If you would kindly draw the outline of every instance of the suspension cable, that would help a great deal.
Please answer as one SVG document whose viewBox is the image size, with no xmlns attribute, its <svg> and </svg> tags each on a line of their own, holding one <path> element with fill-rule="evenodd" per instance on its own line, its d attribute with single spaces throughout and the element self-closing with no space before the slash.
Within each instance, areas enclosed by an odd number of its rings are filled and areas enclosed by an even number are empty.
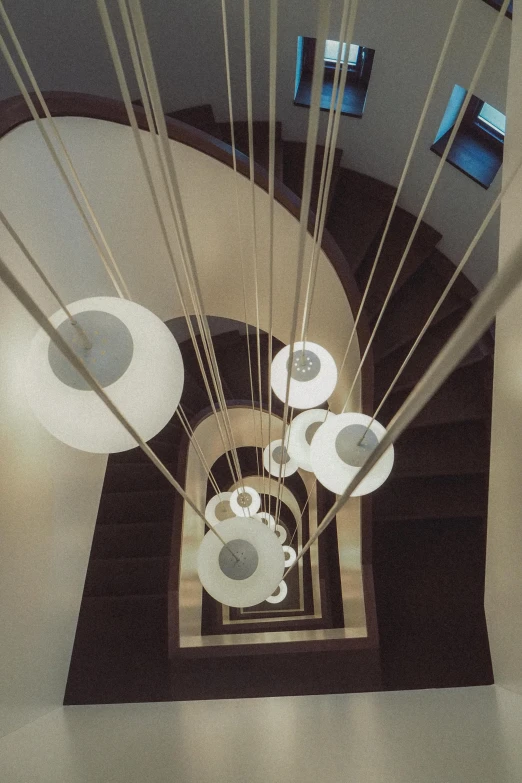
<svg viewBox="0 0 522 783">
<path fill-rule="evenodd" d="M 505 264 L 490 282 L 475 301 L 471 309 L 392 419 L 384 436 L 325 516 L 315 532 L 298 554 L 297 561 L 285 572 L 285 578 L 322 533 L 383 455 L 397 440 L 466 355 L 478 339 L 491 324 L 499 310 L 510 297 L 522 282 L 522 241 L 510 255 Z"/>
<path fill-rule="evenodd" d="M 84 379 L 90 387 L 122 425 L 158 469 L 185 501 L 207 526 L 208 524 L 203 514 L 166 467 L 112 401 L 103 388 L 55 327 L 50 322 L 35 301 L 8 268 L 3 259 L 0 257 L 0 278 L 6 286 L 48 336 L 74 368 Z M 233 554 L 226 543 L 214 527 L 209 526 L 210 530 L 216 535 L 224 546 Z"/>
<path fill-rule="evenodd" d="M 98 8 L 125 106 L 144 174 L 154 206 L 160 229 L 167 251 L 174 279 L 176 289 L 192 342 L 205 387 L 216 421 L 233 480 L 235 480 L 233 468 L 228 455 L 228 448 L 219 415 L 216 409 L 203 361 L 190 316 L 185 304 L 183 293 L 176 266 L 172 246 L 160 206 L 148 160 L 144 148 L 140 131 L 138 127 L 132 104 L 127 82 L 106 5 L 105 0 L 98 0 Z M 142 73 L 128 13 L 124 3 L 120 3 L 120 10 L 140 90 L 145 99 L 143 102 L 149 128 L 149 135 L 153 140 L 156 152 L 160 161 L 158 144 Z"/>
<path fill-rule="evenodd" d="M 226 431 L 232 445 L 232 454 L 238 476 L 241 480 L 241 470 L 235 445 L 224 394 L 207 318 L 204 311 L 202 295 L 189 234 L 171 148 L 168 138 L 165 119 L 161 104 L 161 100 L 146 28 L 142 12 L 140 0 L 130 0 L 130 9 L 147 84 L 152 103 L 154 118 L 159 134 L 162 150 L 169 176 L 169 191 L 173 197 L 170 203 L 173 208 L 172 214 L 181 251 L 181 259 L 201 334 L 202 341 L 208 360 L 210 372 L 222 412 Z"/>
<path fill-rule="evenodd" d="M 0 0 L 0 13 L 32 87 L 38 99 L 66 161 L 73 180 L 80 193 L 88 213 L 94 225 L 94 230 L 58 155 L 55 147 L 41 119 L 34 103 L 25 85 L 21 75 L 9 51 L 2 35 L 0 35 L 0 49 L 34 120 L 82 219 L 98 254 L 119 296 L 131 299 L 131 295 L 85 192 L 64 142 L 45 100 L 3 5 Z"/>
<path fill-rule="evenodd" d="M 245 268 L 242 240 L 242 231 L 238 182 L 239 173 L 237 169 L 237 161 L 232 94 L 230 60 L 229 53 L 228 30 L 226 0 L 222 0 L 222 21 L 224 45 L 225 69 L 227 86 L 228 108 L 231 140 L 232 158 L 234 177 L 234 184 L 238 229 L 239 248 L 243 297 L 248 367 L 252 409 L 254 435 L 256 431 L 256 421 L 254 391 L 250 342 L 246 291 Z M 256 448 L 256 458 L 258 475 L 260 473 L 259 456 L 258 450 Z"/>
<path fill-rule="evenodd" d="M 481 75 L 492 47 L 500 28 L 509 0 L 503 0 L 503 5 L 495 22 L 459 112 L 436 171 L 426 195 L 422 206 L 384 301 L 365 350 L 361 359 L 344 407 L 343 413 L 347 406 L 349 399 L 361 372 L 363 365 L 368 354 L 389 301 L 392 296 L 395 286 L 417 233 L 430 200 L 441 174 L 452 145 L 472 96 L 476 85 Z"/>
<path fill-rule="evenodd" d="M 310 109 L 307 136 L 301 205 L 296 268 L 296 289 L 294 299 L 289 346 L 290 363 L 292 362 L 296 337 L 303 266 L 313 179 L 313 167 L 315 158 L 319 121 L 321 96 L 324 66 L 324 51 L 326 43 L 331 4 L 331 0 L 320 0 L 319 5 L 316 38 L 316 47 L 314 60 Z M 283 418 L 282 441 L 284 447 L 288 415 L 291 372 L 287 373 Z M 276 506 L 276 522 L 277 524 L 280 503 L 282 462 L 279 467 L 278 488 Z"/>
</svg>

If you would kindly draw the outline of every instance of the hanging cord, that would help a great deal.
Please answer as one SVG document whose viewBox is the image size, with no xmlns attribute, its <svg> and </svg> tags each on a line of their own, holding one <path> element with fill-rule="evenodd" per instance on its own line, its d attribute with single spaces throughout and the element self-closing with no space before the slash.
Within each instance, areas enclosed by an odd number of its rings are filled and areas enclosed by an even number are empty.
<svg viewBox="0 0 522 783">
<path fill-rule="evenodd" d="M 464 0 L 458 0 L 431 82 L 406 160 L 401 176 L 379 244 L 376 254 L 351 332 L 346 351 L 341 366 L 341 371 L 347 359 L 350 348 L 356 333 L 357 328 L 374 276 L 382 251 L 402 190 L 427 113 L 435 89 L 441 72 Z"/>
<path fill-rule="evenodd" d="M 505 264 L 475 301 L 471 309 L 392 419 L 383 438 L 371 453 L 355 476 L 325 516 L 314 534 L 300 551 L 296 561 L 285 573 L 284 579 L 323 532 L 360 484 L 389 448 L 394 444 L 461 361 L 494 320 L 496 314 L 522 282 L 522 244 L 521 242 L 508 258 Z"/>
<path fill-rule="evenodd" d="M 222 21 L 224 45 L 225 67 L 227 87 L 229 122 L 230 126 L 232 157 L 234 176 L 234 185 L 238 228 L 239 246 L 244 312 L 249 379 L 252 407 L 253 430 L 256 434 L 256 422 L 254 388 L 251 355 L 246 291 L 245 268 L 242 240 L 242 229 L 240 211 L 240 205 L 238 185 L 237 157 L 236 153 L 234 120 L 232 96 L 231 77 L 229 51 L 226 0 L 222 0 Z M 257 472 L 260 473 L 259 454 L 257 447 L 256 454 Z"/>
<path fill-rule="evenodd" d="M 105 0 L 98 0 L 98 8 L 105 33 L 132 131 L 144 173 L 155 209 L 163 239 L 166 247 L 174 278 L 175 285 L 206 389 L 213 412 L 232 476 L 232 481 L 236 480 L 228 451 L 230 447 L 227 443 L 218 412 L 215 407 L 205 368 L 190 316 L 186 307 L 182 290 L 176 266 L 172 247 L 160 206 L 148 160 L 144 148 L 141 134 L 138 127 L 132 104 L 127 82 L 106 5 Z M 158 144 L 153 121 L 134 39 L 127 10 L 124 4 L 120 2 L 120 10 L 141 94 L 145 97 L 144 106 L 149 127 L 149 136 L 153 139 L 159 162 L 161 167 Z"/>
<path fill-rule="evenodd" d="M 274 215 L 275 193 L 275 158 L 277 63 L 278 17 L 278 0 L 270 0 L 270 51 L 269 74 L 269 178 L 268 204 L 269 216 L 268 245 L 269 266 L 268 319 L 269 326 L 268 333 L 268 436 L 268 443 L 272 443 L 272 389 L 271 380 L 273 353 L 273 303 L 274 281 Z M 272 496 L 271 492 L 268 496 L 268 513 L 271 514 L 271 502 Z M 272 458 L 272 453 L 270 448 L 269 467 L 271 476 Z"/>
<path fill-rule="evenodd" d="M 293 307 L 289 346 L 289 357 L 292 364 L 296 337 L 300 295 L 310 205 L 313 180 L 313 169 L 315 157 L 319 122 L 321 96 L 324 67 L 324 54 L 330 14 L 331 0 L 319 0 L 319 6 L 316 36 L 316 46 L 313 71 L 312 85 L 309 120 L 308 124 L 300 218 L 296 268 L 296 288 Z M 291 372 L 287 374 L 283 417 L 282 438 L 283 447 L 285 442 L 288 415 Z M 281 487 L 282 462 L 279 467 L 278 488 L 276 507 L 276 524 L 278 521 Z"/>
<path fill-rule="evenodd" d="M 375 411 L 373 416 L 359 442 L 361 444 L 371 426 L 377 417 L 384 404 L 393 390 L 398 380 L 412 356 L 424 335 L 433 321 L 455 282 L 462 271 L 500 204 L 502 199 L 509 190 L 515 178 L 518 174 L 522 167 L 522 161 L 518 166 L 494 201 L 475 236 L 469 246 L 460 262 L 456 267 L 451 277 L 437 302 L 415 341 L 401 365 L 389 387 Z"/>
<path fill-rule="evenodd" d="M 368 354 L 389 301 L 392 297 L 395 286 L 412 245 L 440 176 L 456 135 L 458 131 L 476 85 L 481 75 L 501 25 L 509 0 L 504 0 L 498 16 L 495 22 L 473 77 L 441 158 L 406 246 L 371 334 L 367 345 L 352 383 L 343 412 L 345 411 L 351 394 L 362 370 L 363 365 Z"/>
<path fill-rule="evenodd" d="M 35 122 L 81 217 L 86 227 L 90 237 L 119 296 L 131 299 L 129 291 L 81 183 L 56 124 L 50 112 L 3 5 L 0 0 L 0 13 L 32 87 L 39 100 L 42 109 L 49 123 L 68 166 L 73 180 L 81 195 L 88 213 L 96 230 L 94 230 L 67 174 L 59 158 L 55 148 L 17 67 L 9 51 L 2 35 L 0 35 L 0 49 Z"/>
<path fill-rule="evenodd" d="M 72 314 L 54 287 L 19 236 L 7 219 L 2 211 L 0 211 L 0 221 L 23 253 L 32 267 L 39 276 L 49 291 L 56 300 L 59 306 L 65 313 L 71 324 L 77 331 L 83 343 L 85 350 L 90 350 L 92 347 L 92 343 L 88 336 Z"/>
<path fill-rule="evenodd" d="M 53 326 L 31 296 L 11 272 L 4 261 L 0 257 L 0 278 L 6 286 L 48 336 L 74 368 L 84 379 L 90 387 L 127 431 L 162 474 L 204 523 L 208 525 L 205 517 L 171 473 L 115 405 L 105 391 L 78 356 L 72 350 L 67 342 Z M 234 554 L 214 527 L 208 526 L 229 551 Z"/>
<path fill-rule="evenodd" d="M 184 411 L 181 405 L 178 405 L 176 412 L 185 432 L 193 446 L 204 470 L 208 475 L 211 483 L 216 494 L 220 494 L 220 489 L 210 468 L 206 459 L 202 448 L 197 439 L 194 431 L 190 424 L 189 420 Z"/>
<path fill-rule="evenodd" d="M 255 182 L 254 138 L 253 121 L 251 44 L 250 23 L 250 0 L 244 0 L 244 31 L 247 113 L 249 158 L 249 171 L 252 221 L 252 253 L 256 322 L 257 374 L 259 404 L 258 408 L 259 412 L 260 438 L 261 444 L 264 444 L 263 431 L 262 386 L 261 359 L 260 332 L 259 292 L 258 271 L 257 232 Z M 261 458 L 261 464 L 263 488 L 263 493 L 266 497 L 266 482 L 264 462 Z M 271 457 L 271 448 L 269 452 Z"/>
<path fill-rule="evenodd" d="M 339 39 L 339 47 L 334 75 L 323 159 L 321 173 L 311 256 L 302 321 L 301 340 L 305 351 L 306 340 L 316 281 L 319 256 L 325 225 L 336 147 L 343 104 L 343 99 L 348 71 L 349 47 L 352 40 L 358 6 L 358 0 L 344 0 L 344 4 Z M 341 67 L 342 53 L 344 47 L 346 54 L 346 58 Z"/>
<path fill-rule="evenodd" d="M 207 318 L 204 312 L 202 295 L 200 287 L 191 243 L 181 198 L 171 147 L 169 143 L 163 111 L 146 28 L 142 12 L 140 0 L 130 0 L 130 9 L 149 93 L 151 98 L 156 126 L 159 132 L 162 149 L 168 172 L 173 211 L 172 215 L 174 220 L 181 251 L 181 257 L 203 343 L 209 363 L 209 367 L 220 406 L 224 414 L 224 422 L 232 447 L 232 454 L 236 469 L 241 480 L 241 470 L 230 422 L 222 385 Z"/>
<path fill-rule="evenodd" d="M 130 0 L 131 14 L 146 81 L 152 104 L 156 127 L 158 131 L 165 163 L 168 171 L 169 193 L 171 197 L 169 201 L 181 252 L 181 259 L 199 327 L 203 346 L 206 353 L 210 372 L 223 415 L 224 426 L 231 444 L 231 452 L 238 476 L 241 480 L 241 471 L 224 395 L 209 327 L 202 303 L 202 297 L 189 235 L 171 149 L 167 133 L 165 119 L 161 104 L 160 96 L 146 29 L 139 0 Z"/>
</svg>

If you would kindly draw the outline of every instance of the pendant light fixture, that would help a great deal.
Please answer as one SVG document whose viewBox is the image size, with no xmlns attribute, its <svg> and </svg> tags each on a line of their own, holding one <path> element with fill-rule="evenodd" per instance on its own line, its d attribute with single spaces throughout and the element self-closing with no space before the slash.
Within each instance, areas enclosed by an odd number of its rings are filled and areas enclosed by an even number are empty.
<svg viewBox="0 0 522 783">
<path fill-rule="evenodd" d="M 261 507 L 261 499 L 259 494 L 256 490 L 249 486 L 241 486 L 232 492 L 229 500 L 231 509 L 235 516 L 244 518 L 247 517 L 252 517 L 258 512 Z"/>
<path fill-rule="evenodd" d="M 140 305 L 124 299 L 109 297 L 94 297 L 75 302 L 68 307 L 80 329 L 73 324 L 62 309 L 48 319 L 58 330 L 128 420 L 146 441 L 161 431 L 173 415 L 179 403 L 183 387 L 184 373 L 182 358 L 178 345 L 168 328 L 156 315 Z M 56 438 L 79 450 L 95 453 L 113 453 L 135 448 L 136 443 L 49 338 L 43 329 L 39 329 L 32 341 L 26 363 L 25 386 L 29 404 L 42 425 Z"/>
<path fill-rule="evenodd" d="M 264 601 L 273 594 L 282 580 L 285 564 L 284 552 L 276 536 L 264 523 L 257 519 L 232 518 L 219 523 L 219 533 L 227 547 L 210 531 L 205 535 L 198 551 L 197 568 L 200 581 L 207 592 L 217 601 L 227 606 L 240 607 L 254 606 Z"/>
<path fill-rule="evenodd" d="M 292 459 L 287 449 L 283 447 L 281 438 L 271 442 L 263 451 L 263 465 L 266 471 L 272 475 L 277 477 L 280 475 L 284 478 L 294 474 L 298 469 L 298 465 L 296 461 Z"/>
<path fill-rule="evenodd" d="M 290 426 L 287 431 L 286 440 L 287 451 L 300 468 L 309 471 L 313 471 L 310 455 L 310 449 L 312 440 L 319 427 L 328 419 L 334 418 L 335 414 L 323 409 L 318 409 L 313 409 L 304 411 L 296 416 L 292 421 Z"/>
<path fill-rule="evenodd" d="M 368 457 L 385 435 L 386 429 L 376 421 L 372 422 L 371 417 L 361 413 L 344 413 L 327 420 L 317 431 L 311 443 L 311 463 L 318 481 L 335 494 L 342 494 Z M 394 459 L 394 449 L 391 445 L 359 485 L 353 495 L 357 496 L 367 494 L 375 490 L 383 484 L 392 470 Z"/>
<path fill-rule="evenodd" d="M 230 504 L 231 492 L 221 492 L 212 497 L 208 502 L 206 506 L 204 515 L 209 525 L 214 526 L 218 524 L 226 519 L 234 517 L 235 515 L 231 508 Z"/>
<path fill-rule="evenodd" d="M 265 524 L 273 531 L 277 530 L 276 529 L 276 523 L 275 519 L 273 515 L 264 511 L 260 511 L 255 516 L 261 520 Z"/>
<path fill-rule="evenodd" d="M 279 583 L 278 587 L 274 593 L 270 596 L 266 598 L 266 602 L 273 604 L 278 604 L 285 600 L 287 596 L 288 592 L 288 588 L 286 583 L 284 580 Z"/>
<path fill-rule="evenodd" d="M 273 360 L 271 370 L 271 381 L 272 391 L 283 403 L 286 399 L 287 381 L 290 372 L 290 381 L 288 402 L 289 406 L 300 409 L 314 408 L 326 401 L 334 391 L 337 381 L 338 374 L 335 362 L 331 355 L 322 347 L 316 343 L 299 341 L 294 343 L 291 360 L 289 344 L 280 350 Z"/>
</svg>

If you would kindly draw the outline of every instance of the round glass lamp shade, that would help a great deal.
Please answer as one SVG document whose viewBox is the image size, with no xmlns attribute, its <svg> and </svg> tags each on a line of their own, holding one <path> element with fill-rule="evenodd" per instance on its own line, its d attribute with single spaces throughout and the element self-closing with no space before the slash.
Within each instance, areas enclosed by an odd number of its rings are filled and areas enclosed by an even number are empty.
<svg viewBox="0 0 522 783">
<path fill-rule="evenodd" d="M 251 487 L 247 486 L 241 486 L 232 492 L 229 501 L 233 514 L 238 517 L 252 517 L 258 512 L 261 506 L 261 499 L 259 493 Z"/>
<path fill-rule="evenodd" d="M 287 450 L 291 457 L 298 465 L 302 469 L 312 472 L 313 468 L 311 463 L 310 450 L 312 440 L 319 427 L 327 420 L 334 418 L 335 414 L 323 409 L 310 409 L 302 412 L 293 419 L 285 437 L 287 445 Z"/>
<path fill-rule="evenodd" d="M 287 449 L 283 447 L 281 438 L 272 442 L 263 450 L 263 467 L 273 476 L 279 477 L 281 470 L 281 476 L 286 477 L 295 473 L 298 469 L 298 465 L 296 461 L 291 458 Z"/>
<path fill-rule="evenodd" d="M 273 359 L 271 370 L 271 381 L 272 391 L 280 400 L 285 401 L 288 376 L 289 372 L 291 376 L 288 402 L 290 406 L 300 409 L 306 409 L 316 407 L 326 401 L 335 389 L 338 375 L 335 362 L 331 355 L 322 347 L 314 342 L 295 342 L 293 354 L 290 361 L 290 345 L 284 346 Z"/>
<path fill-rule="evenodd" d="M 342 494 L 370 454 L 385 435 L 386 429 L 375 420 L 361 443 L 359 443 L 372 418 L 362 413 L 344 413 L 327 420 L 319 429 L 313 439 L 311 447 L 311 460 L 314 472 L 318 480 L 328 489 L 337 494 Z M 374 491 L 384 483 L 392 470 L 394 459 L 394 447 L 390 446 L 369 473 L 354 491 L 352 496 L 360 496 Z"/>
<path fill-rule="evenodd" d="M 181 352 L 168 327 L 150 311 L 138 304 L 115 297 L 94 297 L 75 302 L 68 308 L 92 344 L 89 348 L 61 309 L 49 319 L 105 390 L 112 401 L 142 438 L 147 441 L 163 429 L 175 412 L 183 390 L 184 372 Z M 58 439 L 79 450 L 95 453 L 113 453 L 135 448 L 135 441 L 44 332 L 41 328 L 32 340 L 25 367 L 25 385 L 29 405 L 43 426 Z"/>
<path fill-rule="evenodd" d="M 262 512 L 258 512 L 255 516 L 260 519 L 274 532 L 276 528 L 276 522 L 274 516 L 267 512 L 263 511 Z"/>
<path fill-rule="evenodd" d="M 232 493 L 228 492 L 222 492 L 212 497 L 208 502 L 206 506 L 204 516 L 209 525 L 214 526 L 227 519 L 236 516 L 230 506 L 230 500 Z"/>
<path fill-rule="evenodd" d="M 230 549 L 226 548 L 212 531 L 208 531 L 199 548 L 197 560 L 198 575 L 205 590 L 217 601 L 228 606 L 239 607 L 247 607 L 259 604 L 272 595 L 283 578 L 285 557 L 276 535 L 262 522 L 257 519 L 232 518 L 222 521 L 219 526 L 219 533 Z"/>
<path fill-rule="evenodd" d="M 278 587 L 274 594 L 266 598 L 266 602 L 274 604 L 281 603 L 287 596 L 288 592 L 288 588 L 285 581 L 281 581 Z"/>
</svg>

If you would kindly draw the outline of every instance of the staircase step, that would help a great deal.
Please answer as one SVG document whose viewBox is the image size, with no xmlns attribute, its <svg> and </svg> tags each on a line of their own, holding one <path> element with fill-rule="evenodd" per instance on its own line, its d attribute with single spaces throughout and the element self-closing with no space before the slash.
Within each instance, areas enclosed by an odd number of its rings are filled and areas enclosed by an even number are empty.
<svg viewBox="0 0 522 783">
<path fill-rule="evenodd" d="M 381 309 L 416 221 L 414 216 L 402 209 L 397 208 L 395 212 L 386 237 L 366 303 L 365 308 L 369 317 L 375 317 Z M 411 277 L 423 262 L 430 256 L 441 237 L 439 232 L 422 221 L 418 230 L 394 289 L 394 294 Z M 377 252 L 384 229 L 384 224 L 374 239 L 366 255 L 358 270 L 356 275 L 361 291 L 365 289 Z"/>
<path fill-rule="evenodd" d="M 215 119 L 213 110 L 211 104 L 206 104 L 198 106 L 192 107 L 167 113 L 165 116 L 177 119 L 203 131 L 221 140 L 222 138 L 219 126 Z"/>
<path fill-rule="evenodd" d="M 172 488 L 164 491 L 143 491 L 102 493 L 96 525 L 112 524 L 149 523 L 172 523 L 175 501 L 175 490 Z"/>
<path fill-rule="evenodd" d="M 484 387 L 485 373 L 489 371 L 491 359 L 487 358 L 479 362 L 459 368 L 450 376 L 410 425 L 410 429 L 453 422 L 487 420 L 490 415 L 490 406 Z M 410 389 L 404 389 L 391 394 L 384 405 L 379 415 L 379 420 L 386 424 L 394 416 L 410 393 Z"/>
<path fill-rule="evenodd" d="M 253 130 L 254 161 L 268 171 L 269 167 L 269 121 L 253 121 Z M 234 121 L 234 139 L 236 148 L 248 157 L 249 153 L 249 134 L 247 121 Z M 276 124 L 275 145 L 275 177 L 279 180 L 283 180 L 283 147 L 281 139 L 282 129 L 282 124 L 279 120 Z M 230 123 L 218 123 L 222 139 L 228 144 L 232 144 Z"/>
<path fill-rule="evenodd" d="M 162 557 L 150 557 L 93 559 L 89 562 L 84 589 L 84 596 L 131 595 L 156 595 L 167 592 L 170 561 L 170 557 L 164 556 Z"/>
<path fill-rule="evenodd" d="M 420 379 L 466 315 L 468 309 L 463 307 L 434 326 L 430 327 L 417 347 L 399 379 L 395 389 L 412 388 Z M 403 361 L 413 344 L 411 340 L 376 364 L 375 383 L 375 398 L 380 401 L 399 369 Z M 487 332 L 475 345 L 460 364 L 464 365 L 474 363 L 491 354 L 493 350 L 492 337 Z"/>
<path fill-rule="evenodd" d="M 106 470 L 102 494 L 127 492 L 131 494 L 150 490 L 166 490 L 171 486 L 166 478 L 152 462 L 144 462 L 128 463 L 114 462 L 109 458 Z M 169 463 L 164 466 L 172 473 L 176 471 L 177 463 Z"/>
<path fill-rule="evenodd" d="M 364 259 L 375 236 L 381 228 L 389 212 L 389 207 L 386 203 L 360 192 L 353 188 L 351 201 L 346 193 L 343 199 L 338 198 L 339 184 L 329 212 L 326 228 L 330 232 L 342 251 L 352 271 L 356 272 Z"/>
<path fill-rule="evenodd" d="M 373 346 L 374 358 L 377 362 L 405 343 L 415 339 L 422 329 L 448 283 L 436 270 L 432 255 L 402 287 L 389 303 L 379 327 Z M 451 289 L 438 311 L 432 323 L 434 325 L 463 306 L 466 302 Z"/>
<path fill-rule="evenodd" d="M 161 557 L 169 554 L 172 531 L 172 523 L 156 523 L 142 524 L 130 524 L 100 525 L 96 527 L 93 538 L 90 559 L 98 559 L 147 557 Z"/>
<path fill-rule="evenodd" d="M 83 597 L 80 610 L 64 702 L 66 704 L 116 703 L 166 700 L 169 696 L 167 618 L 167 594 L 159 595 Z"/>
<path fill-rule="evenodd" d="M 305 142 L 283 141 L 283 180 L 285 185 L 301 199 L 302 195 L 306 146 Z M 322 166 L 325 147 L 317 144 L 313 170 L 313 175 L 310 208 L 312 212 L 316 213 Z M 342 149 L 336 148 L 334 155 L 334 161 L 327 210 L 327 216 L 331 206 L 339 174 L 342 155 Z"/>
<path fill-rule="evenodd" d="M 378 490 L 372 495 L 374 519 L 384 521 L 419 518 L 420 514 L 424 518 L 429 519 L 485 516 L 487 508 L 487 477 L 481 474 L 460 476 L 440 476 L 405 478 L 391 478 Z"/>
<path fill-rule="evenodd" d="M 373 569 L 384 680 L 385 687 L 392 689 L 422 687 L 450 687 L 463 683 L 474 685 L 492 681 L 483 604 L 485 551 L 485 525 L 483 517 L 467 518 L 425 519 L 391 522 L 375 522 L 373 528 Z"/>
<path fill-rule="evenodd" d="M 335 199 L 350 203 L 353 199 L 355 194 L 359 198 L 375 201 L 382 201 L 386 206 L 390 207 L 396 194 L 396 188 L 381 181 L 351 169 L 342 167 L 340 171 L 335 195 Z"/>
<path fill-rule="evenodd" d="M 162 462 L 176 462 L 179 446 L 179 436 L 174 440 L 164 440 L 153 438 L 147 443 Z M 141 462 L 150 464 L 150 459 L 139 446 L 133 449 L 111 455 L 110 459 L 112 463 L 132 463 Z"/>
<path fill-rule="evenodd" d="M 489 441 L 487 429 L 483 422 L 467 421 L 428 427 L 421 430 L 415 429 L 406 431 L 396 444 L 393 477 L 448 475 L 487 473 L 489 469 Z"/>
<path fill-rule="evenodd" d="M 435 271 L 443 278 L 446 284 L 455 272 L 455 264 L 437 249 L 435 249 L 430 257 L 430 261 Z M 466 276 L 462 271 L 456 279 L 452 287 L 453 291 L 464 300 L 469 301 L 473 300 L 476 296 L 478 292 L 475 286 Z"/>
</svg>

